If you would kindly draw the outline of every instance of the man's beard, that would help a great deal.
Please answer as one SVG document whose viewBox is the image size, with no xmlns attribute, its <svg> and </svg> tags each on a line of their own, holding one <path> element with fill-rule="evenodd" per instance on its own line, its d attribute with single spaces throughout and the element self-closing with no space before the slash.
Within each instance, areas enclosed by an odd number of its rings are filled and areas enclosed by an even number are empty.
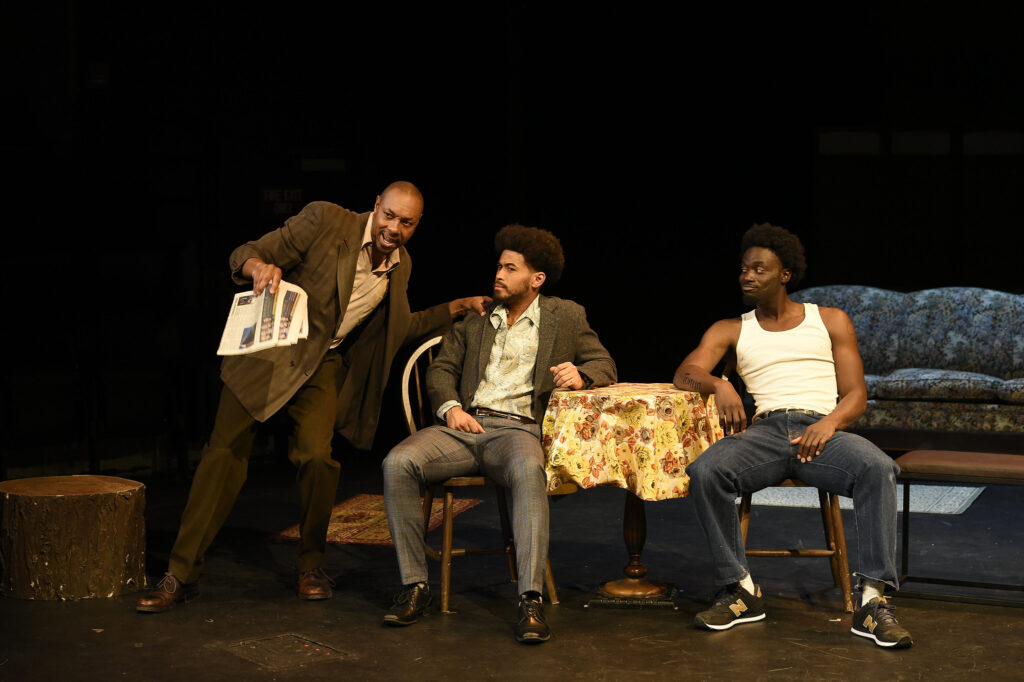
<svg viewBox="0 0 1024 682">
<path fill-rule="evenodd" d="M 758 301 L 754 296 L 748 293 L 742 293 L 742 300 L 745 305 L 752 306 L 756 306 Z"/>
<path fill-rule="evenodd" d="M 492 296 L 493 300 L 502 304 L 507 304 L 513 301 L 523 294 L 525 292 L 512 292 L 508 287 L 501 287 L 503 288 L 492 290 Z"/>
</svg>

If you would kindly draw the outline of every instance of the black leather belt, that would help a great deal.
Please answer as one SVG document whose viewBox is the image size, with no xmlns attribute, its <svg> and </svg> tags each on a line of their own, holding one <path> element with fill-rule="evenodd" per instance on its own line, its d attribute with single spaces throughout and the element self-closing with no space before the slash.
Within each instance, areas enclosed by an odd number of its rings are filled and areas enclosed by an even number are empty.
<svg viewBox="0 0 1024 682">
<path fill-rule="evenodd" d="M 468 410 L 469 414 L 474 415 L 494 417 L 506 419 L 525 424 L 536 424 L 535 420 L 530 418 L 515 414 L 498 411 L 480 407 L 475 407 Z"/>
<path fill-rule="evenodd" d="M 760 413 L 753 418 L 752 423 L 764 418 L 765 418 L 779 414 L 790 413 L 796 413 L 807 414 L 812 416 L 823 417 L 824 415 L 815 411 L 805 409 L 789 408 L 783 408 Z"/>
</svg>

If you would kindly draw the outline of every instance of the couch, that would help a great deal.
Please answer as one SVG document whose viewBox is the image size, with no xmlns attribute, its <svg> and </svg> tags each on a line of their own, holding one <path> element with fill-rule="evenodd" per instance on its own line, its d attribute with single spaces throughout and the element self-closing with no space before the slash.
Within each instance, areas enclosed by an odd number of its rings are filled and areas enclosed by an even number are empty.
<svg viewBox="0 0 1024 682">
<path fill-rule="evenodd" d="M 887 451 L 901 451 L 919 448 L 1024 453 L 1024 296 L 981 288 L 951 287 L 905 293 L 864 286 L 831 285 L 805 289 L 792 293 L 791 299 L 844 309 L 854 324 L 863 361 L 868 395 L 868 409 L 849 430 L 865 436 Z"/>
</svg>

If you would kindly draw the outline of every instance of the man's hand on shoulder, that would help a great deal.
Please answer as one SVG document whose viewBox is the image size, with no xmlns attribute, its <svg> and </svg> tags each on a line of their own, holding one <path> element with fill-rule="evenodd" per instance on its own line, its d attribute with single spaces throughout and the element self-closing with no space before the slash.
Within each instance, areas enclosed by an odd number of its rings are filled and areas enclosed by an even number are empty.
<svg viewBox="0 0 1024 682">
<path fill-rule="evenodd" d="M 550 368 L 556 388 L 570 388 L 576 390 L 584 388 L 585 383 L 576 366 L 570 362 L 565 362 Z"/>
<path fill-rule="evenodd" d="M 492 301 L 491 297 L 487 296 L 475 296 L 452 300 L 449 304 L 449 309 L 452 319 L 462 316 L 471 311 L 475 311 L 480 315 L 484 315 L 486 311 L 486 305 Z"/>
<path fill-rule="evenodd" d="M 470 415 L 463 410 L 461 406 L 454 406 L 447 411 L 444 415 L 447 426 L 451 429 L 468 433 L 474 433 L 481 434 L 486 432 L 482 426 Z"/>
</svg>

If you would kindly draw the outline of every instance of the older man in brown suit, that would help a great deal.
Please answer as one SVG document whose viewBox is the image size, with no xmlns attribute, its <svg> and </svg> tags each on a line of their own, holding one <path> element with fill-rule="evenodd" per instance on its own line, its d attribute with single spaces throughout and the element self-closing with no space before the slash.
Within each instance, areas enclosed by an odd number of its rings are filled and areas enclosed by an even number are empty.
<svg viewBox="0 0 1024 682">
<path fill-rule="evenodd" d="M 312 202 L 282 227 L 236 249 L 229 258 L 233 278 L 239 285 L 252 281 L 254 294 L 275 290 L 284 275 L 307 292 L 309 338 L 297 344 L 224 359 L 221 374 L 224 386 L 213 431 L 201 455 L 166 574 L 155 590 L 137 601 L 138 612 L 159 612 L 195 597 L 204 554 L 230 512 L 244 481 L 256 425 L 284 408 L 294 424 L 288 458 L 297 467 L 301 506 L 298 590 L 302 599 L 323 599 L 331 597 L 331 580 L 322 569 L 327 531 L 341 471 L 331 454 L 331 441 L 335 430 L 359 448 L 370 448 L 392 359 L 403 344 L 445 330 L 454 318 L 474 308 L 482 313 L 487 297 L 466 297 L 412 314 L 406 293 L 412 263 L 404 246 L 422 219 L 423 196 L 411 182 L 395 182 L 378 195 L 373 212 L 359 214 L 326 202 Z"/>
</svg>

